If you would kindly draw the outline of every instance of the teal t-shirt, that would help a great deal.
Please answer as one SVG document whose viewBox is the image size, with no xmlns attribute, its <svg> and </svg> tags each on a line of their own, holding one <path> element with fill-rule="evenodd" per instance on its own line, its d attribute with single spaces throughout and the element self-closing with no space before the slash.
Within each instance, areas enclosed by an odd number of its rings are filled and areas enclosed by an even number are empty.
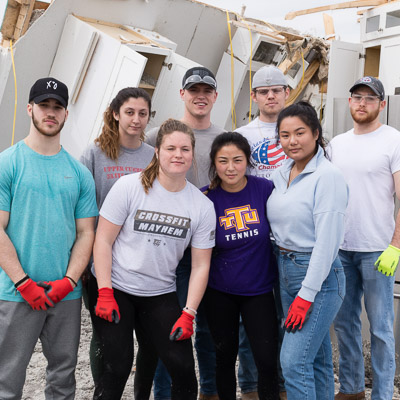
<svg viewBox="0 0 400 400">
<path fill-rule="evenodd" d="M 56 155 L 46 156 L 36 153 L 22 141 L 0 153 L 0 210 L 10 212 L 9 221 L 6 231 L 16 250 L 20 262 L 25 272 L 35 281 L 50 281 L 64 278 L 76 236 L 76 219 L 98 216 L 96 201 L 94 182 L 89 170 L 62 149 Z M 23 300 L 6 273 L 0 268 L 0 300 L 23 302 Z M 81 282 L 64 300 L 80 299 L 81 294 Z"/>
</svg>

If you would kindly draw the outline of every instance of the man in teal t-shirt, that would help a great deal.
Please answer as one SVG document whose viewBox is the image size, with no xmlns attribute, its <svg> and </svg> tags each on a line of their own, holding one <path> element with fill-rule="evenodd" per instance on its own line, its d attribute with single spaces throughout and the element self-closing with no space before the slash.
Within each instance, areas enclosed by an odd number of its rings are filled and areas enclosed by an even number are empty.
<svg viewBox="0 0 400 400">
<path fill-rule="evenodd" d="M 47 363 L 45 397 L 73 399 L 75 395 L 75 371 L 80 331 L 81 285 L 79 279 L 89 260 L 94 240 L 94 221 L 98 213 L 96 204 L 94 184 L 91 173 L 60 146 L 60 133 L 67 118 L 68 90 L 65 84 L 53 78 L 38 79 L 31 89 L 27 109 L 31 122 L 28 137 L 0 154 L 0 313 L 2 320 L 0 326 L 0 399 L 21 398 L 27 367 L 37 341 L 40 337 Z"/>
</svg>

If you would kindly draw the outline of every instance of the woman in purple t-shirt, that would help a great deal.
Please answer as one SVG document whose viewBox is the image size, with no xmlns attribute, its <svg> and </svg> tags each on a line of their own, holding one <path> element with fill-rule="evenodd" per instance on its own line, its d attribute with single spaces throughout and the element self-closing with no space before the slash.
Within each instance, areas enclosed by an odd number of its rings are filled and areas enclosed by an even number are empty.
<svg viewBox="0 0 400 400">
<path fill-rule="evenodd" d="M 258 392 L 260 400 L 279 398 L 277 372 L 277 320 L 273 292 L 274 284 L 277 278 L 277 269 L 270 242 L 270 228 L 266 216 L 266 202 L 273 189 L 272 181 L 246 174 L 247 167 L 251 167 L 250 154 L 250 147 L 246 139 L 238 133 L 226 132 L 216 137 L 211 148 L 210 185 L 202 189 L 209 199 L 213 202 L 217 217 L 216 242 L 211 264 L 208 286 L 204 299 L 208 323 L 216 349 L 216 375 L 218 395 L 224 399 L 236 399 L 235 361 L 238 353 L 239 333 L 239 321 L 241 316 L 251 346 L 258 372 Z"/>
</svg>

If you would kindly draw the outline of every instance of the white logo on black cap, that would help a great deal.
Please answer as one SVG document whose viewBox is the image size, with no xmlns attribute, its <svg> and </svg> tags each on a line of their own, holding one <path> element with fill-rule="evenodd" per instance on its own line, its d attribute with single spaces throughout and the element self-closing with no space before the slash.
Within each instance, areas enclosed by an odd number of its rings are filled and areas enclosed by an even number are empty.
<svg viewBox="0 0 400 400">
<path fill-rule="evenodd" d="M 57 83 L 54 81 L 49 81 L 48 80 L 46 89 L 53 88 L 55 91 L 57 88 Z"/>
</svg>

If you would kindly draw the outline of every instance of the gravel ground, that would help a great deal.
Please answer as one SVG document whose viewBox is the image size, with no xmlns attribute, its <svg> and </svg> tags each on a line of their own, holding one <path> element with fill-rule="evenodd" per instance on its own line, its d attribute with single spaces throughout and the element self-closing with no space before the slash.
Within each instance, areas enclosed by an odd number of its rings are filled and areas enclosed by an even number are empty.
<svg viewBox="0 0 400 400">
<path fill-rule="evenodd" d="M 87 400 L 92 399 L 94 388 L 90 370 L 89 355 L 89 347 L 91 335 L 91 327 L 90 318 L 87 311 L 83 306 L 82 315 L 82 323 L 81 338 L 78 362 L 76 373 L 77 388 L 76 393 L 76 400 Z M 44 400 L 45 371 L 46 361 L 42 353 L 40 342 L 36 347 L 27 371 L 27 375 L 22 400 Z M 371 378 L 370 355 L 369 345 L 366 341 L 364 344 L 364 352 L 366 363 L 366 400 L 370 399 Z M 124 392 L 122 400 L 133 400 L 133 375 L 133 370 Z M 396 377 L 395 384 L 395 393 L 392 399 L 400 400 L 399 387 L 400 389 L 400 377 Z M 338 354 L 336 346 L 333 347 L 335 372 L 337 372 Z M 336 387 L 336 392 L 338 389 L 337 376 L 335 373 Z M 240 392 L 236 398 L 240 399 Z"/>
</svg>

